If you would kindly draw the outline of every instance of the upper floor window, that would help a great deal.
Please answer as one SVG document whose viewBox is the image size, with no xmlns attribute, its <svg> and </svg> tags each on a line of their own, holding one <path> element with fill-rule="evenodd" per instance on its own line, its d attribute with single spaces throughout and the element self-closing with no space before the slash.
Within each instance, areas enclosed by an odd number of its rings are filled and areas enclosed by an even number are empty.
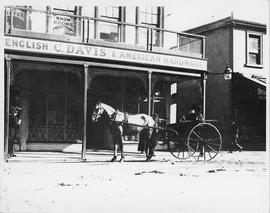
<svg viewBox="0 0 270 213">
<path fill-rule="evenodd" d="M 152 7 L 147 7 L 140 9 L 139 20 L 137 23 L 151 27 L 158 28 L 164 28 L 164 7 L 158 7 L 150 6 Z M 153 42 L 153 46 L 163 46 L 163 32 L 159 30 L 153 30 L 153 34 L 152 36 Z"/>
<path fill-rule="evenodd" d="M 262 34 L 248 32 L 247 35 L 247 66 L 261 66 L 263 65 L 262 54 Z"/>
<path fill-rule="evenodd" d="M 18 6 L 22 9 L 16 8 L 12 8 L 12 15 L 11 13 L 11 8 L 9 7 L 7 7 L 6 12 L 6 21 L 7 19 L 6 26 L 6 30 L 9 31 L 11 27 L 12 28 L 15 29 L 30 30 L 31 28 L 31 21 L 29 18 L 29 11 L 26 9 L 29 8 L 31 9 L 31 6 Z M 11 23 L 11 20 L 13 20 L 13 23 Z M 12 16 L 12 19 L 11 17 Z"/>
<path fill-rule="evenodd" d="M 98 27 L 99 34 L 99 38 L 103 40 L 114 42 L 124 41 L 124 27 L 121 25 L 115 23 L 105 22 L 99 22 L 99 29 Z M 115 22 L 125 22 L 125 7 L 107 6 L 103 7 L 99 7 L 99 16 L 100 18 Z"/>
<path fill-rule="evenodd" d="M 152 7 L 148 8 L 145 8 L 141 10 L 141 24 L 150 25 L 155 26 L 153 27 L 158 27 L 158 12 L 156 7 Z"/>
</svg>

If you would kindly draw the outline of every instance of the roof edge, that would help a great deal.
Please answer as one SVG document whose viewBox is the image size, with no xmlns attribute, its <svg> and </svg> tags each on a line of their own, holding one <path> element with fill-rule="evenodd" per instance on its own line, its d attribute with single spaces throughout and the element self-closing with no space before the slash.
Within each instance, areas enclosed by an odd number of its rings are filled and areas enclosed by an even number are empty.
<svg viewBox="0 0 270 213">
<path fill-rule="evenodd" d="M 183 32 L 194 33 L 200 33 L 205 32 L 219 28 L 230 26 L 234 27 L 235 28 L 246 28 L 257 31 L 261 32 L 266 33 L 267 26 L 265 24 L 254 22 L 238 19 L 234 19 L 234 18 L 230 16 L 219 20 L 202 25 L 194 28 L 189 29 Z"/>
</svg>

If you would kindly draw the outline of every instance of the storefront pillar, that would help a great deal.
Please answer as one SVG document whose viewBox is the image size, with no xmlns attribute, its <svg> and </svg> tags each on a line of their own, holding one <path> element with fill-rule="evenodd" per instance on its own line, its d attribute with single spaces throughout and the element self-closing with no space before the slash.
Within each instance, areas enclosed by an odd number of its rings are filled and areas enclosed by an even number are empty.
<svg viewBox="0 0 270 213">
<path fill-rule="evenodd" d="M 150 71 L 148 71 L 148 115 L 151 115 L 151 109 L 152 97 L 151 99 L 152 95 L 152 72 Z"/>
<path fill-rule="evenodd" d="M 81 157 L 82 161 L 85 161 L 86 159 L 86 148 L 87 130 L 87 99 L 88 81 L 88 72 L 89 66 L 88 64 L 84 64 L 84 112 L 83 129 L 83 135 L 82 148 Z"/>
<path fill-rule="evenodd" d="M 203 87 L 203 105 L 202 103 L 203 109 L 203 122 L 205 122 L 206 114 L 206 83 L 207 77 L 206 73 L 203 73 L 202 79 L 203 83 L 202 81 Z"/>
<path fill-rule="evenodd" d="M 9 130 L 9 117 L 10 93 L 10 81 L 11 63 L 11 59 L 8 57 L 6 57 L 6 92 L 5 96 L 6 94 L 5 113 L 5 129 L 4 146 L 4 161 L 7 161 L 8 153 L 8 148 Z"/>
</svg>

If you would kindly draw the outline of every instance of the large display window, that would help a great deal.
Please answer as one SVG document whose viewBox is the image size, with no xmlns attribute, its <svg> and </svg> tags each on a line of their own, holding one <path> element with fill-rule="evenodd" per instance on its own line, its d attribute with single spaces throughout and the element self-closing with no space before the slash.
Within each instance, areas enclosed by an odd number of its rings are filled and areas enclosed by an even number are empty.
<svg viewBox="0 0 270 213">
<path fill-rule="evenodd" d="M 76 75 L 66 72 L 60 72 L 52 71 L 54 72 L 38 71 L 25 71 L 20 74 L 16 82 L 18 82 L 16 87 L 23 87 L 22 92 L 26 98 L 22 101 L 29 103 L 28 114 L 28 142 L 76 142 L 82 139 L 83 102 L 82 97 L 82 91 L 79 80 Z M 30 85 L 25 86 L 22 79 L 27 80 Z"/>
</svg>

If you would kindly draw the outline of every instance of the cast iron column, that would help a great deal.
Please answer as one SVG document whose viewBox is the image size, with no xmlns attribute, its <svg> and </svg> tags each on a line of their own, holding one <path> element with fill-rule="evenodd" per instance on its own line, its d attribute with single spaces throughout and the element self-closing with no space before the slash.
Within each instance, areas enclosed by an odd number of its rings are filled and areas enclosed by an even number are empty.
<svg viewBox="0 0 270 213">
<path fill-rule="evenodd" d="M 152 89 L 152 72 L 150 71 L 148 71 L 148 115 L 152 116 L 151 115 L 151 105 L 152 99 L 151 101 Z"/>
<path fill-rule="evenodd" d="M 204 72 L 202 77 L 203 79 L 203 122 L 205 122 L 206 114 L 206 84 L 207 76 L 205 72 Z"/>
<path fill-rule="evenodd" d="M 83 131 L 83 135 L 82 148 L 81 157 L 82 161 L 85 161 L 86 159 L 86 142 L 87 126 L 87 97 L 88 81 L 88 69 L 89 65 L 88 64 L 84 64 L 84 114 Z"/>
<path fill-rule="evenodd" d="M 9 117 L 10 93 L 10 77 L 11 59 L 8 57 L 6 57 L 6 95 L 5 93 L 6 97 L 5 112 L 5 130 L 4 147 L 4 161 L 7 161 L 8 149 L 9 130 Z"/>
</svg>

